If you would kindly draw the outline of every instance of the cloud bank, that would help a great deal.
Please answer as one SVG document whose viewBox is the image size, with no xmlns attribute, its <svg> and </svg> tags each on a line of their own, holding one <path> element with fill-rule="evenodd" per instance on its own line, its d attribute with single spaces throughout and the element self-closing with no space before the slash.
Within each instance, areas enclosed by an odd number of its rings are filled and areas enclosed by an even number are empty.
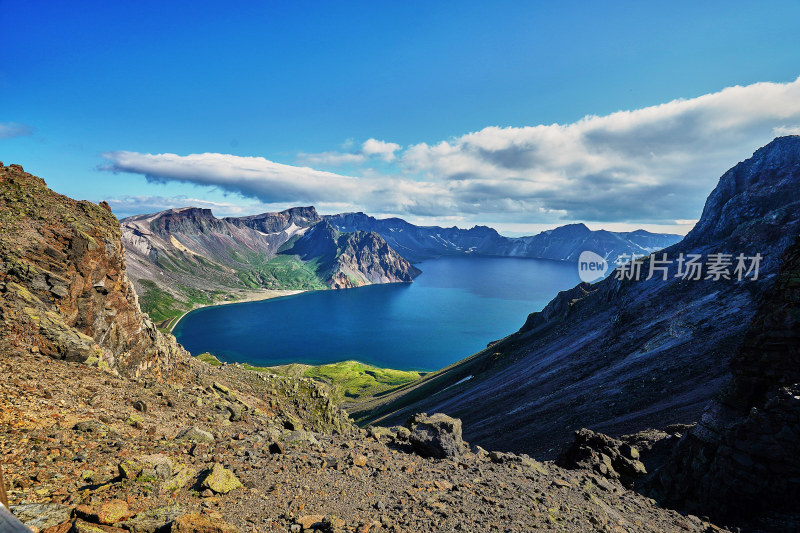
<svg viewBox="0 0 800 533">
<path fill-rule="evenodd" d="M 243 157 L 226 154 L 210 153 L 181 156 L 174 154 L 143 154 L 135 152 L 118 151 L 102 154 L 110 163 L 102 166 L 102 170 L 143 174 L 149 181 L 156 182 L 176 181 L 214 187 L 268 203 L 273 202 L 292 202 L 319 198 L 340 199 L 345 200 L 359 194 L 359 179 L 304 167 L 292 166 L 274 162 L 261 157 Z"/>
<path fill-rule="evenodd" d="M 491 127 L 433 144 L 419 143 L 403 149 L 396 143 L 368 139 L 356 153 L 302 154 L 306 163 L 319 165 L 344 164 L 363 165 L 358 177 L 272 162 L 267 159 L 220 154 L 144 154 L 133 152 L 108 152 L 106 170 L 137 173 L 156 181 L 180 181 L 219 188 L 264 202 L 309 203 L 336 202 L 358 206 L 369 213 L 534 223 L 565 221 L 595 221 L 669 224 L 698 218 L 706 197 L 724 171 L 778 135 L 800 133 L 800 78 L 790 83 L 762 83 L 733 87 L 694 98 L 600 116 L 587 116 L 575 123 L 511 127 Z M 389 165 L 378 172 L 369 166 L 376 158 Z"/>
</svg>

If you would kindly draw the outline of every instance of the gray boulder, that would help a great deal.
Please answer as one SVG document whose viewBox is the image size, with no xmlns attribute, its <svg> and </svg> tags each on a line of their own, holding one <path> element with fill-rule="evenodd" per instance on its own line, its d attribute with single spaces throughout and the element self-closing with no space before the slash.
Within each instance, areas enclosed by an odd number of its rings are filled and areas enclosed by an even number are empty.
<svg viewBox="0 0 800 533">
<path fill-rule="evenodd" d="M 13 505 L 9 508 L 17 518 L 26 525 L 30 527 L 34 527 L 40 530 L 61 524 L 69 520 L 72 512 L 72 508 L 66 505 L 51 503 L 33 503 L 29 504 Z"/>
<path fill-rule="evenodd" d="M 183 429 L 176 437 L 176 440 L 184 440 L 193 442 L 210 443 L 214 442 L 214 438 L 212 434 L 196 427 L 191 427 Z"/>
<path fill-rule="evenodd" d="M 420 456 L 436 458 L 448 458 L 459 457 L 463 453 L 465 446 L 462 436 L 462 425 L 460 419 L 450 417 L 439 412 L 429 416 L 425 412 L 411 417 L 407 424 L 410 430 L 409 443 Z"/>
</svg>

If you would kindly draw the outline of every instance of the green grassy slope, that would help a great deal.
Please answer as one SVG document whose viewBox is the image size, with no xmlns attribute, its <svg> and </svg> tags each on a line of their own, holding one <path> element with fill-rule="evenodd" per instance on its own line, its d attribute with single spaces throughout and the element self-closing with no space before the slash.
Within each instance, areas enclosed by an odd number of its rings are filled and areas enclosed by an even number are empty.
<svg viewBox="0 0 800 533">
<path fill-rule="evenodd" d="M 295 256 L 279 255 L 271 260 L 237 274 L 242 283 L 242 287 L 253 289 L 318 290 L 327 288 L 318 272 L 318 266 L 315 261 L 304 262 Z M 179 286 L 175 287 L 180 294 L 180 298 L 158 287 L 156 283 L 150 280 L 142 279 L 138 281 L 144 288 L 144 293 L 139 296 L 139 302 L 142 310 L 148 314 L 154 322 L 167 329 L 178 318 L 198 305 L 210 305 L 227 301 L 234 301 L 236 297 L 223 291 L 205 291 Z"/>
<path fill-rule="evenodd" d="M 380 368 L 354 361 L 344 361 L 336 363 L 316 366 L 299 364 L 292 364 L 273 367 L 258 367 L 246 364 L 242 366 L 254 371 L 265 372 L 294 377 L 307 377 L 326 384 L 330 387 L 332 400 L 346 408 L 377 398 L 417 381 L 424 376 L 425 372 L 395 370 Z M 207 353 L 196 356 L 199 360 L 216 366 L 221 364 L 217 358 Z"/>
</svg>

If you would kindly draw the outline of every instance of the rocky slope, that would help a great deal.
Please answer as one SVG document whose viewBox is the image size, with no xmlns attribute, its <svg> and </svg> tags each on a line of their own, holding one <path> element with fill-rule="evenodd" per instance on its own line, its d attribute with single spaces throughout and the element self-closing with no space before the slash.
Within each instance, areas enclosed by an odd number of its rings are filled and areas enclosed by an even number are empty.
<svg viewBox="0 0 800 533">
<path fill-rule="evenodd" d="M 680 236 L 668 234 L 656 234 L 641 230 L 626 232 L 592 231 L 583 224 L 570 224 L 532 236 L 510 238 L 502 236 L 494 229 L 484 226 L 478 226 L 468 229 L 416 226 L 398 218 L 376 219 L 363 213 L 340 214 L 322 217 L 341 231 L 373 231 L 378 233 L 396 250 L 411 261 L 419 261 L 438 256 L 470 254 L 478 255 L 541 258 L 576 262 L 581 252 L 590 250 L 613 262 L 620 256 L 642 256 L 669 246 L 680 240 Z"/>
<path fill-rule="evenodd" d="M 139 308 L 136 295 L 128 278 L 118 222 L 106 205 L 100 206 L 85 201 L 79 202 L 51 192 L 42 180 L 25 172 L 19 165 L 0 166 L 0 318 L 3 333 L 0 337 L 0 351 L 7 352 L 12 349 L 38 352 L 56 358 L 93 364 L 127 376 L 167 377 L 173 372 L 175 364 L 188 356 L 172 337 L 162 335 Z"/>
<path fill-rule="evenodd" d="M 764 296 L 744 341 L 731 362 L 733 379 L 722 395 L 709 404 L 697 425 L 682 439 L 666 464 L 660 468 L 651 484 L 654 494 L 671 506 L 694 511 L 700 510 L 720 520 L 762 528 L 783 522 L 783 530 L 789 530 L 788 524 L 798 525 L 798 502 L 800 498 L 800 456 L 797 451 L 800 440 L 800 235 L 785 255 L 785 262 L 774 285 Z"/>
<path fill-rule="evenodd" d="M 284 232 L 293 235 L 297 229 L 310 227 L 322 220 L 313 206 L 307 207 L 296 207 L 277 213 L 267 213 L 242 217 L 227 217 L 224 220 L 240 227 L 248 227 L 269 235 Z"/>
<path fill-rule="evenodd" d="M 299 382 L 255 373 L 234 365 L 216 368 L 193 366 L 185 382 L 170 385 L 124 379 L 81 364 L 52 360 L 35 353 L 3 354 L 0 360 L 0 445 L 12 511 L 30 525 L 46 533 L 73 531 L 117 533 L 150 531 L 235 532 L 310 532 L 529 531 L 537 529 L 585 532 L 652 531 L 677 532 L 721 531 L 704 520 L 659 508 L 653 501 L 587 470 L 568 470 L 521 455 L 467 450 L 454 435 L 442 435 L 459 455 L 443 458 L 423 457 L 416 447 L 435 426 L 384 429 L 354 430 L 333 411 L 325 411 L 325 392 L 308 380 Z"/>
<path fill-rule="evenodd" d="M 139 310 L 126 270 L 118 223 L 106 208 L 57 195 L 18 166 L 0 167 L 0 449 L 11 511 L 35 533 L 246 532 L 255 531 L 328 532 L 529 530 L 543 528 L 577 531 L 719 531 L 708 521 L 659 508 L 654 502 L 587 470 L 568 470 L 521 455 L 485 451 L 462 441 L 459 422 L 443 415 L 416 415 L 407 427 L 357 429 L 317 382 L 256 372 L 237 365 L 211 366 L 189 357 L 170 337 L 160 334 Z"/>
<path fill-rule="evenodd" d="M 539 313 L 533 313 L 518 332 L 489 346 L 486 350 L 363 407 L 355 416 L 367 422 L 394 423 L 417 411 L 440 411 L 463 418 L 466 438 L 488 446 L 552 457 L 571 439 L 572 430 L 587 427 L 614 435 L 675 423 L 690 423 L 699 419 L 707 402 L 729 378 L 728 364 L 756 312 L 758 296 L 773 282 L 783 253 L 800 233 L 800 136 L 777 139 L 725 174 L 709 198 L 698 226 L 682 242 L 664 250 L 673 261 L 683 254 L 727 253 L 763 256 L 758 279 L 689 280 L 676 277 L 678 264 L 672 263 L 665 281 L 659 273 L 646 282 L 651 257 L 641 262 L 642 280 L 608 278 L 593 285 L 582 284 L 560 294 Z"/>
<path fill-rule="evenodd" d="M 188 208 L 170 210 L 155 214 L 130 217 L 122 220 L 122 239 L 127 251 L 130 275 L 140 295 L 143 308 L 160 322 L 180 315 L 195 305 L 242 299 L 267 289 L 286 289 L 295 290 L 350 287 L 373 283 L 409 281 L 419 272 L 374 234 L 335 235 L 336 243 L 316 244 L 312 241 L 326 232 L 319 230 L 305 238 L 309 229 L 323 223 L 313 207 L 299 207 L 276 213 L 268 213 L 246 217 L 217 219 L 208 209 Z M 287 251 L 293 244 L 298 253 Z M 314 253 L 314 246 L 322 247 Z"/>
</svg>

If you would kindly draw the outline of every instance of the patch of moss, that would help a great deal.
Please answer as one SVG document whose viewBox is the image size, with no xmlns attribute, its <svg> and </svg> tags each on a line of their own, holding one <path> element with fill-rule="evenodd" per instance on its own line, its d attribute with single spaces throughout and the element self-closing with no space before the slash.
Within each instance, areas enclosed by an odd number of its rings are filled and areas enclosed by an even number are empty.
<svg viewBox="0 0 800 533">
<path fill-rule="evenodd" d="M 209 364 L 213 366 L 221 366 L 222 364 L 215 356 L 209 353 L 203 353 L 196 356 L 197 359 L 205 363 Z"/>
</svg>

